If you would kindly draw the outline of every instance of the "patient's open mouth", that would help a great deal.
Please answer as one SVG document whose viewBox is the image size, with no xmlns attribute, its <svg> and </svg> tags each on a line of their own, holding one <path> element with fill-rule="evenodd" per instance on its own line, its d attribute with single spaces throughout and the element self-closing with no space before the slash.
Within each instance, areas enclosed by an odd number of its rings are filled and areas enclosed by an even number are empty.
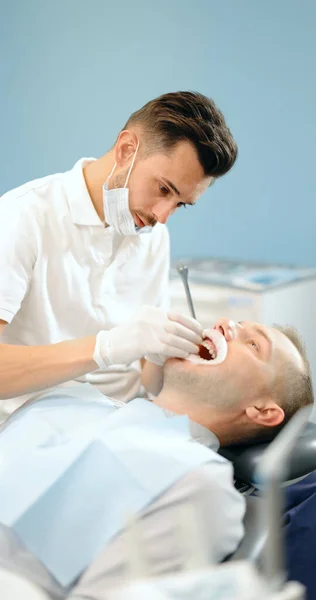
<svg viewBox="0 0 316 600">
<path fill-rule="evenodd" d="M 199 357 L 207 361 L 213 360 L 216 358 L 217 354 L 216 347 L 212 341 L 212 340 L 206 337 L 203 340 L 202 344 L 199 345 L 199 354 L 198 352 Z"/>
<path fill-rule="evenodd" d="M 224 361 L 227 355 L 227 343 L 225 337 L 220 331 L 212 329 L 208 329 L 203 331 L 203 342 L 199 346 L 199 350 L 198 354 L 190 354 L 187 360 L 195 364 L 202 365 L 214 365 L 219 364 Z"/>
</svg>

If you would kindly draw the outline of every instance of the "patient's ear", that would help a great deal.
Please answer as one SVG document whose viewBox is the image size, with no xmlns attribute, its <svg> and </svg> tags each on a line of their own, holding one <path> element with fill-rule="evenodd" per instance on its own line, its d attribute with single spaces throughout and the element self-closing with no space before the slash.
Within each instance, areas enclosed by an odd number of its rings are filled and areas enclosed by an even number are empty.
<svg viewBox="0 0 316 600">
<path fill-rule="evenodd" d="M 284 411 L 278 404 L 271 400 L 264 402 L 260 403 L 260 402 L 255 405 L 251 405 L 247 407 L 245 411 L 247 416 L 249 420 L 258 425 L 269 427 L 275 427 L 283 422 L 284 418 Z"/>
</svg>

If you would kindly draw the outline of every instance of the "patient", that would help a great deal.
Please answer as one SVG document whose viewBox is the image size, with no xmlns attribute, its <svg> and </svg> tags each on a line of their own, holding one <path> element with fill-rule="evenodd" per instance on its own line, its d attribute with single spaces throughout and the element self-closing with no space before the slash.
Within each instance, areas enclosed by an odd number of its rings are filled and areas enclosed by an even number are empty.
<svg viewBox="0 0 316 600">
<path fill-rule="evenodd" d="M 304 349 L 295 331 L 270 328 L 246 322 L 236 323 L 222 319 L 206 335 L 199 359 L 191 356 L 189 360 L 169 359 L 165 365 L 163 390 L 152 403 L 142 399 L 123 404 L 106 400 L 88 385 L 48 391 L 31 404 L 22 407 L 8 421 L 0 436 L 0 558 L 0 564 L 22 573 L 47 590 L 52 598 L 106 600 L 108 587 L 121 581 L 128 571 L 128 531 L 125 527 L 127 517 L 133 513 L 138 515 L 139 534 L 149 574 L 156 575 L 184 569 L 188 556 L 179 522 L 180 511 L 189 506 L 197 518 L 205 559 L 208 564 L 219 562 L 235 550 L 243 535 L 244 498 L 234 489 L 231 464 L 216 453 L 218 446 L 244 441 L 272 438 L 299 408 L 313 402 L 310 372 Z"/>
</svg>

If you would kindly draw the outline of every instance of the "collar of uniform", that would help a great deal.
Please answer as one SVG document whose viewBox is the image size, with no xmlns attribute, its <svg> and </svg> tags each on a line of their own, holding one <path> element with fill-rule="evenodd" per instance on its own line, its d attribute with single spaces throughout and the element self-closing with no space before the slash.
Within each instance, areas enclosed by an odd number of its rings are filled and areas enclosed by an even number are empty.
<svg viewBox="0 0 316 600">
<path fill-rule="evenodd" d="M 210 448 L 215 451 L 219 451 L 218 450 L 220 446 L 219 441 L 216 435 L 211 431 L 205 427 L 189 419 L 190 429 L 191 435 L 194 440 Z M 179 415 L 170 410 L 161 407 L 163 411 L 167 417 L 172 417 Z"/>
<path fill-rule="evenodd" d="M 91 158 L 81 158 L 74 166 L 71 170 L 67 172 L 66 180 L 67 196 L 70 211 L 73 222 L 78 225 L 95 226 L 104 227 L 104 224 L 99 217 L 95 209 L 87 189 L 83 173 L 83 168 L 90 162 L 97 159 Z"/>
</svg>

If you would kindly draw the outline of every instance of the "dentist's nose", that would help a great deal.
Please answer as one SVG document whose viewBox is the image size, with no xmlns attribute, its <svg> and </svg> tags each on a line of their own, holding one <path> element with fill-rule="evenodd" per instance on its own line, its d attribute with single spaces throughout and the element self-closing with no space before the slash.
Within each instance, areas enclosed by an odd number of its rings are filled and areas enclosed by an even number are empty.
<svg viewBox="0 0 316 600">
<path fill-rule="evenodd" d="M 162 202 L 157 204 L 153 207 L 153 214 L 155 218 L 159 223 L 164 224 L 166 223 L 169 217 L 173 211 L 173 209 L 170 205 L 170 203 L 167 204 L 166 202 Z"/>
<path fill-rule="evenodd" d="M 225 338 L 227 342 L 232 340 L 236 336 L 236 332 L 238 325 L 232 320 L 230 320 L 226 318 L 221 318 L 216 321 L 216 322 L 214 326 L 214 329 L 219 331 Z"/>
</svg>

